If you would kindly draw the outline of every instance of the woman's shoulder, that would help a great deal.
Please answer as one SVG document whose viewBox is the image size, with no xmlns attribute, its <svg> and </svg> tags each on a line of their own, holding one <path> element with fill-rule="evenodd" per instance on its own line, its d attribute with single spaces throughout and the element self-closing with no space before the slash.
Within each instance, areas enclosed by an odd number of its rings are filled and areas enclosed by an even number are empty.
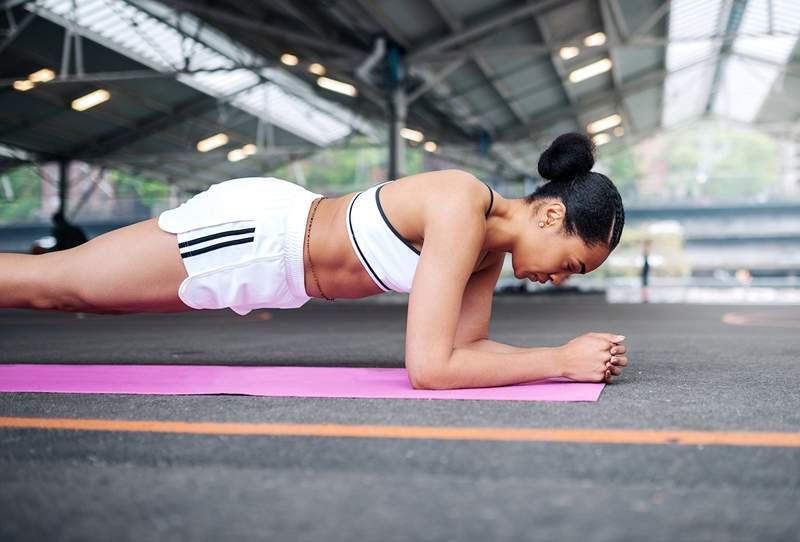
<svg viewBox="0 0 800 542">
<path fill-rule="evenodd" d="M 461 206 L 473 210 L 481 210 L 483 215 L 489 208 L 493 198 L 490 187 L 471 173 L 458 169 L 447 169 L 422 173 L 402 178 L 397 181 L 406 184 L 409 194 L 414 194 L 418 197 L 422 194 L 428 196 L 425 203 L 432 205 L 434 211 L 442 208 L 445 203 L 447 207 L 454 206 Z"/>
</svg>

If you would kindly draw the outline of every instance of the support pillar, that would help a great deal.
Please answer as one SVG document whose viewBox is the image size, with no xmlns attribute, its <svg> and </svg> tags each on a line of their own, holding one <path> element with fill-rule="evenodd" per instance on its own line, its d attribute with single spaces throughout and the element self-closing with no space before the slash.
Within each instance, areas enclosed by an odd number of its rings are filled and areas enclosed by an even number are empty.
<svg viewBox="0 0 800 542">
<path fill-rule="evenodd" d="M 401 57 L 401 52 L 396 44 L 390 44 L 387 48 L 387 72 L 388 77 L 387 94 L 390 115 L 389 124 L 389 179 L 396 179 L 403 176 L 405 171 L 405 142 L 400 133 L 406 124 L 408 100 L 405 90 L 405 72 Z"/>
<path fill-rule="evenodd" d="M 68 191 L 69 187 L 68 178 L 70 161 L 66 160 L 59 160 L 59 179 L 58 186 L 59 206 L 58 210 L 66 219 L 67 215 Z"/>
<path fill-rule="evenodd" d="M 404 89 L 399 86 L 393 90 L 391 95 L 390 112 L 389 157 L 389 179 L 396 179 L 405 175 L 405 167 L 406 161 L 405 156 L 406 144 L 400 133 L 406 124 L 407 110 L 407 98 Z"/>
</svg>

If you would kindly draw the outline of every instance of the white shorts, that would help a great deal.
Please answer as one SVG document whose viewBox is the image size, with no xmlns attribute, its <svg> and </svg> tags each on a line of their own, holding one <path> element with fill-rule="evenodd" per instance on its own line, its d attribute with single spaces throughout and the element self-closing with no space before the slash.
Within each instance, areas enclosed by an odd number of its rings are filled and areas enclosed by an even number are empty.
<svg viewBox="0 0 800 542">
<path fill-rule="evenodd" d="M 162 212 L 157 223 L 161 229 L 176 234 L 180 253 L 188 275 L 180 285 L 178 295 L 185 304 L 196 309 L 212 309 L 229 308 L 242 316 L 257 308 L 298 308 L 311 299 L 305 291 L 303 253 L 308 213 L 313 200 L 322 196 L 291 182 L 270 177 L 255 177 L 234 179 L 214 184 L 178 207 Z"/>
</svg>

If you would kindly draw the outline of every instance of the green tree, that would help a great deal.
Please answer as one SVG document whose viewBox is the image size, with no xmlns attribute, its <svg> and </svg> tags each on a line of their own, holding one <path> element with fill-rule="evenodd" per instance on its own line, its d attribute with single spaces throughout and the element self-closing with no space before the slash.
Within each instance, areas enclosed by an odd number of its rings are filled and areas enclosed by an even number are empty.
<svg viewBox="0 0 800 542">
<path fill-rule="evenodd" d="M 636 192 L 636 185 L 638 180 L 642 178 L 643 172 L 641 167 L 631 146 L 621 143 L 616 148 L 606 151 L 602 145 L 598 151 L 598 162 L 601 162 L 607 169 L 609 177 L 623 196 Z"/>
<path fill-rule="evenodd" d="M 41 199 L 41 180 L 34 165 L 26 165 L 2 174 L 6 177 L 7 187 L 0 186 L 0 223 L 25 222 L 32 221 L 40 207 Z M 9 192 L 5 188 L 10 188 Z"/>
<path fill-rule="evenodd" d="M 751 198 L 762 193 L 778 179 L 778 158 L 775 140 L 754 130 L 729 126 L 712 121 L 700 122 L 669 134 L 663 140 L 666 165 L 669 172 L 669 185 L 678 192 L 696 197 L 705 197 L 718 201 Z"/>
<path fill-rule="evenodd" d="M 169 188 L 166 182 L 159 180 L 155 180 L 142 176 L 133 174 L 119 170 L 113 170 L 109 172 L 108 180 L 115 188 L 116 197 L 122 198 L 131 197 L 138 198 L 141 202 L 149 207 L 166 199 L 169 195 Z"/>
</svg>

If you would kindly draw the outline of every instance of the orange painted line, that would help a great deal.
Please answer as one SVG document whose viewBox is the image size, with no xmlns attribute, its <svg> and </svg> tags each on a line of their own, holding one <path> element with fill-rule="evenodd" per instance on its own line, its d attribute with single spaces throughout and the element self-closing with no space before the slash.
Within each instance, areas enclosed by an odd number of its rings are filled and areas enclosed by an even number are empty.
<svg viewBox="0 0 800 542">
<path fill-rule="evenodd" d="M 619 444 L 646 444 L 713 445 L 775 447 L 800 447 L 800 432 L 729 432 L 595 429 L 447 427 L 322 424 L 238 423 L 129 420 L 0 417 L 0 428 L 60 429 L 65 430 L 143 432 L 195 434 L 270 436 L 344 437 L 369 438 L 497 441 L 557 442 Z"/>
<path fill-rule="evenodd" d="M 800 319 L 787 319 L 768 313 L 740 314 L 734 313 L 727 313 L 722 316 L 722 322 L 729 325 L 750 326 L 760 326 L 787 327 L 791 328 L 796 327 L 800 327 Z"/>
</svg>

